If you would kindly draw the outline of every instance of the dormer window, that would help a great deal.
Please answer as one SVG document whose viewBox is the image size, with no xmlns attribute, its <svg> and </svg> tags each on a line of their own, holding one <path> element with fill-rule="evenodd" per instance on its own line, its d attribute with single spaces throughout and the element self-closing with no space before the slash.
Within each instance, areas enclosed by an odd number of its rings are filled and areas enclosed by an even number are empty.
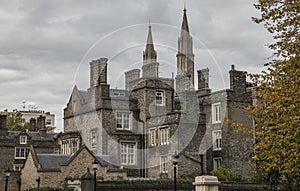
<svg viewBox="0 0 300 191">
<path fill-rule="evenodd" d="M 20 136 L 20 144 L 27 144 L 27 136 Z"/>
</svg>

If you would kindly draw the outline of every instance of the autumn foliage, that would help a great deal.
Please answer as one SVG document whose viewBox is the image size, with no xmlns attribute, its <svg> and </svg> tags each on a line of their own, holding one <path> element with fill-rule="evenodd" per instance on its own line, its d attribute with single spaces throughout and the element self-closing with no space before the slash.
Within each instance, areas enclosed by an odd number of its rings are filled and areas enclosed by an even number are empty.
<svg viewBox="0 0 300 191">
<path fill-rule="evenodd" d="M 300 186 L 300 89 L 300 57 L 299 53 L 300 49 L 300 0 L 258 0 L 257 4 L 253 5 L 261 12 L 260 18 L 252 18 L 256 23 L 261 24 L 274 36 L 274 42 L 268 46 L 274 51 L 271 61 L 265 64 L 266 68 L 261 74 L 251 74 L 249 75 L 254 84 L 254 88 L 253 93 L 256 97 L 254 105 L 246 109 L 254 120 L 256 124 L 255 129 L 245 129 L 241 124 L 232 124 L 241 132 L 255 135 L 255 142 L 254 153 L 252 160 L 257 166 L 257 173 L 273 184 L 283 186 L 288 190 L 294 187 Z"/>
</svg>

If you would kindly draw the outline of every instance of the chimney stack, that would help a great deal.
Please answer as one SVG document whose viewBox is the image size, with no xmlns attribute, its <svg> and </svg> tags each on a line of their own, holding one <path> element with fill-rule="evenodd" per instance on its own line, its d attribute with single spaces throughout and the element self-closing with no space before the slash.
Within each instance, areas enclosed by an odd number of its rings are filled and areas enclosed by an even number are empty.
<svg viewBox="0 0 300 191">
<path fill-rule="evenodd" d="M 35 118 L 31 118 L 30 120 L 30 124 L 29 131 L 36 131 L 36 127 L 37 129 L 36 124 L 36 119 Z"/>
</svg>

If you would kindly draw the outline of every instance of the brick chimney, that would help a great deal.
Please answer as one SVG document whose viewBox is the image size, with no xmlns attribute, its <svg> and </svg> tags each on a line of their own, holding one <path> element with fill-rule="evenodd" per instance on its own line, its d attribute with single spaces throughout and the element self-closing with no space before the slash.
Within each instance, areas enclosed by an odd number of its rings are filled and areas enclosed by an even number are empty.
<svg viewBox="0 0 300 191">
<path fill-rule="evenodd" d="M 31 118 L 30 120 L 30 124 L 29 131 L 36 131 L 37 130 L 36 119 L 35 118 Z"/>
<path fill-rule="evenodd" d="M 232 90 L 237 94 L 245 93 L 246 91 L 246 72 L 242 71 L 236 71 L 234 65 L 231 65 L 231 70 L 229 71 L 230 75 L 230 89 Z"/>
<path fill-rule="evenodd" d="M 8 129 L 6 127 L 6 123 L 7 115 L 1 115 L 0 113 L 0 136 L 6 136 L 8 131 Z"/>
<path fill-rule="evenodd" d="M 45 121 L 46 117 L 41 115 L 37 118 L 37 128 L 39 131 L 41 137 L 46 137 L 47 130 L 46 127 L 46 121 L 45 123 L 46 119 Z"/>
<path fill-rule="evenodd" d="M 96 87 L 100 85 L 101 84 L 107 84 L 107 63 L 108 59 L 106 58 L 99 58 L 101 59 L 91 61 L 90 64 L 90 88 Z"/>
</svg>

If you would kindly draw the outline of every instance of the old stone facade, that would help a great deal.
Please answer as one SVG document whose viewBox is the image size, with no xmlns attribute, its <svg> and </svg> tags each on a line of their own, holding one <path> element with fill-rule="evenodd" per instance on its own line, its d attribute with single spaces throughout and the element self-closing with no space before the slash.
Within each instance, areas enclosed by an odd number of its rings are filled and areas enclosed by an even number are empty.
<svg viewBox="0 0 300 191">
<path fill-rule="evenodd" d="M 159 76 L 157 57 L 152 36 L 152 29 L 149 25 L 146 48 L 143 54 L 143 61 L 142 70 L 136 69 L 125 72 L 125 90 L 110 89 L 107 79 L 108 58 L 101 58 L 90 62 L 90 86 L 86 91 L 80 90 L 75 86 L 64 112 L 64 133 L 77 132 L 81 135 L 82 141 L 92 152 L 98 155 L 110 155 L 112 163 L 121 169 L 125 169 L 130 177 L 173 178 L 173 171 L 172 156 L 176 154 L 180 155 L 178 166 L 178 175 L 182 177 L 205 174 L 222 165 L 237 171 L 242 170 L 246 172 L 253 167 L 246 163 L 246 158 L 252 148 L 251 144 L 243 142 L 241 135 L 235 134 L 229 124 L 224 121 L 225 118 L 239 122 L 251 127 L 252 122 L 243 111 L 243 107 L 252 104 L 251 94 L 247 89 L 245 73 L 240 71 L 236 71 L 233 66 L 230 72 L 230 89 L 214 92 L 209 89 L 209 69 L 198 70 L 198 90 L 195 89 L 194 76 L 194 59 L 192 37 L 189 32 L 186 10 L 184 10 L 180 36 L 178 40 L 177 67 L 177 73 L 175 80 L 171 78 L 163 78 Z"/>
<path fill-rule="evenodd" d="M 6 115 L 0 115 L 0 161 L 1 159 L 0 168 L 0 173 L 4 175 L 4 171 L 8 169 L 13 173 L 15 177 L 19 174 L 25 162 L 31 146 L 35 148 L 37 152 L 42 153 L 59 153 L 60 146 L 58 144 L 57 137 L 58 133 L 46 132 L 45 117 L 41 116 L 37 118 L 36 128 L 40 130 L 22 132 L 18 131 L 8 131 L 6 127 Z M 4 179 L 0 179 L 0 185 L 5 185 Z M 15 181 L 10 185 L 10 181 L 8 186 L 17 185 Z"/>
<path fill-rule="evenodd" d="M 46 187 L 63 188 L 69 185 L 68 184 L 69 180 L 80 180 L 81 176 L 85 174 L 88 168 L 92 170 L 92 163 L 96 160 L 99 165 L 99 167 L 96 172 L 97 172 L 97 178 L 103 180 L 108 180 L 120 178 L 121 179 L 125 179 L 127 175 L 125 171 L 114 167 L 113 165 L 109 164 L 108 158 L 104 156 L 100 157 L 96 157 L 85 145 L 80 148 L 73 155 L 51 154 L 40 154 L 36 153 L 32 146 L 21 175 L 22 181 L 22 190 L 29 189 L 37 186 L 37 182 L 36 180 L 39 176 L 40 182 L 40 187 Z"/>
</svg>

